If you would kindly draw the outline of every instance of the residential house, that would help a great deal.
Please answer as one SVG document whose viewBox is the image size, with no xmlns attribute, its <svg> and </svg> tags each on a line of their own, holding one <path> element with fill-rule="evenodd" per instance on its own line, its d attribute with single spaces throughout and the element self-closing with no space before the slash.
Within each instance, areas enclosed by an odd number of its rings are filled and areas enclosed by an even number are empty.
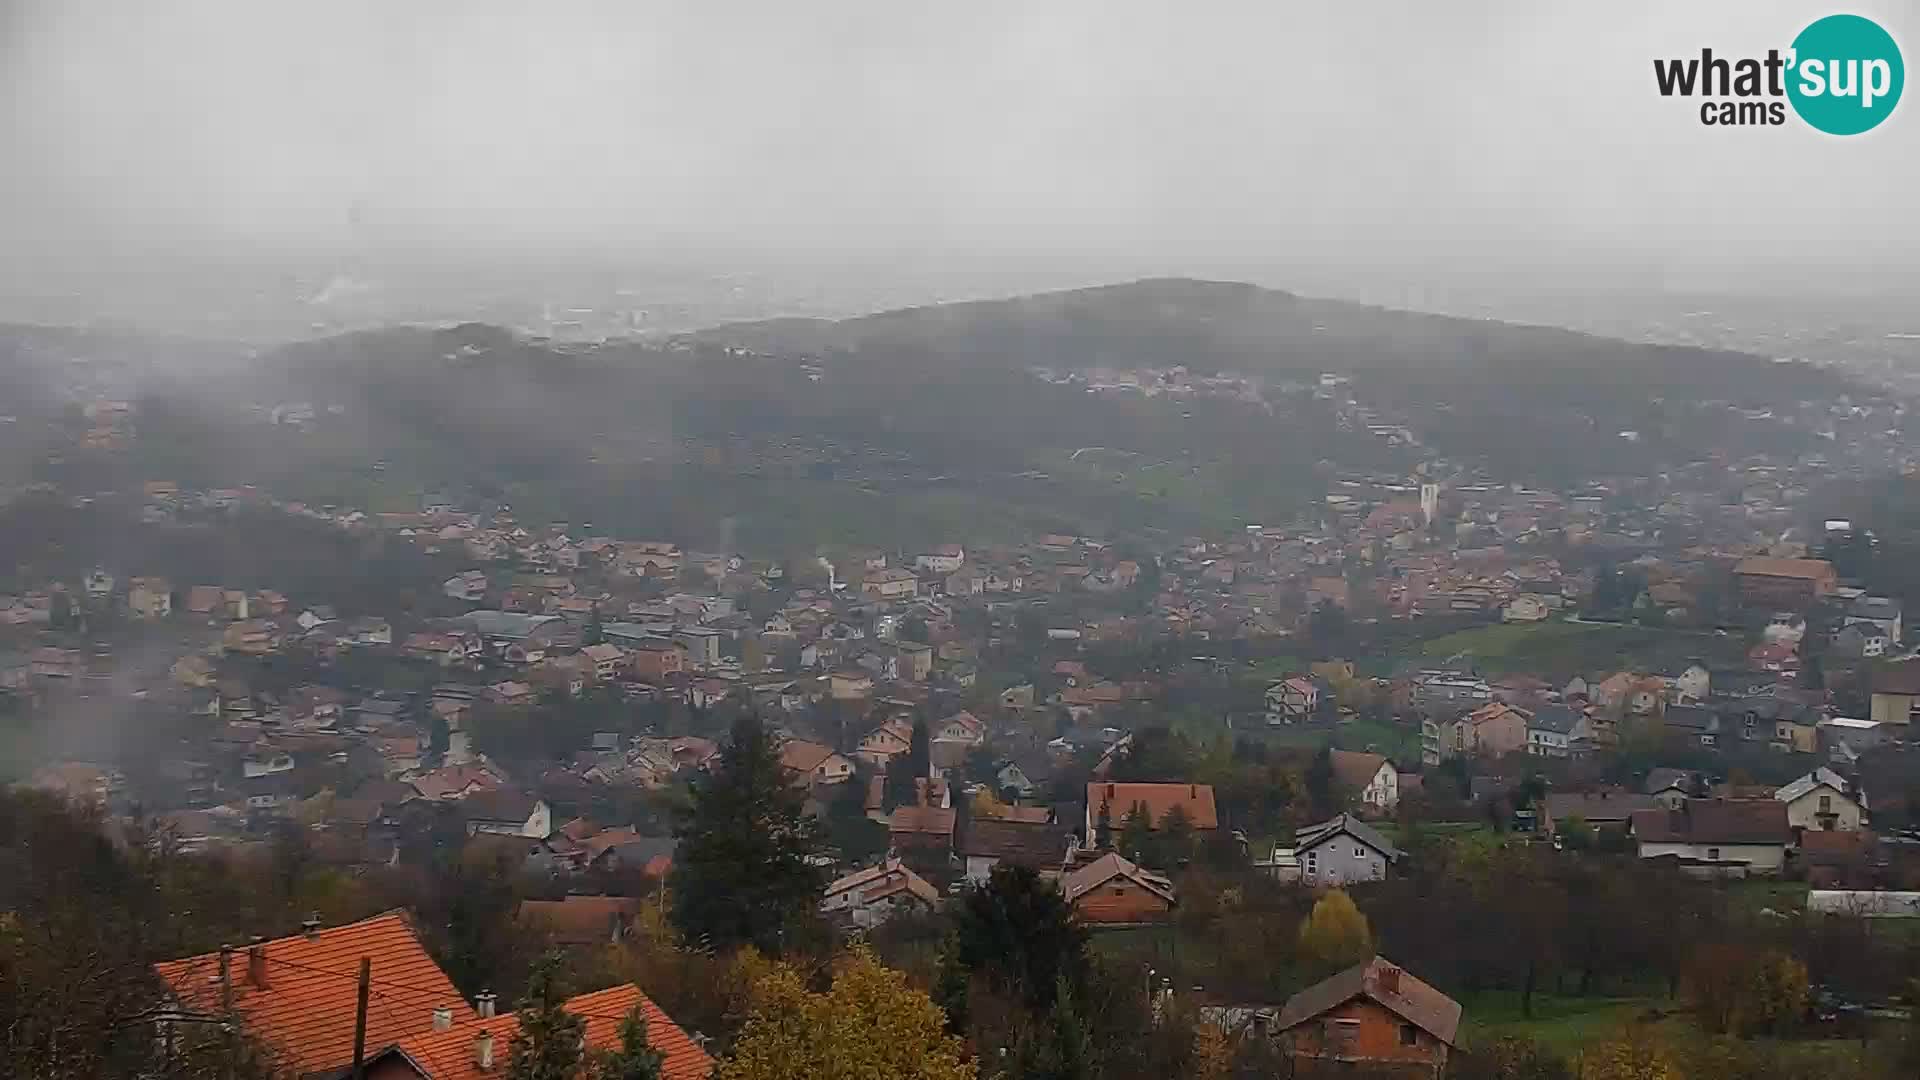
<svg viewBox="0 0 1920 1080">
<path fill-rule="evenodd" d="M 898 569 L 884 569 L 868 573 L 861 583 L 861 592 L 864 597 L 875 600 L 894 601 L 910 599 L 918 594 L 919 580 L 910 572 Z"/>
<path fill-rule="evenodd" d="M 450 1015 L 456 1023 L 479 1019 L 422 945 L 409 918 L 400 912 L 389 912 L 362 921 L 324 929 L 312 921 L 300 935 L 259 942 L 231 953 L 213 952 L 154 965 L 171 1007 L 206 1016 L 225 1015 L 229 1007 L 246 1032 L 271 1048 L 278 1066 L 289 1076 L 333 1074 L 351 1065 L 356 1038 L 355 987 L 360 965 L 367 961 L 382 983 L 409 988 L 405 994 L 382 994 L 380 1007 L 366 1010 L 361 1042 L 368 1048 L 388 1047 L 412 1036 L 431 1032 Z"/>
<path fill-rule="evenodd" d="M 984 722 L 969 712 L 963 710 L 939 722 L 932 736 L 936 739 L 964 743 L 970 746 L 980 746 L 986 739 L 986 726 Z"/>
<path fill-rule="evenodd" d="M 385 1047 L 370 1054 L 366 1069 L 367 1080 L 484 1080 L 505 1075 L 519 1023 L 514 1013 L 495 1014 L 492 994 L 483 994 L 478 1011 L 450 1023 L 442 1013 L 420 1032 L 398 1040 L 367 1041 L 368 1047 Z M 619 1050 L 624 1018 L 637 1008 L 645 1020 L 648 1044 L 662 1055 L 659 1080 L 705 1080 L 713 1071 L 713 1059 L 635 985 L 623 985 L 566 999 L 561 1007 L 583 1020 L 581 1048 L 595 1054 Z M 350 1004 L 346 1012 L 350 1024 L 353 1012 Z M 349 995 L 354 984 L 347 980 Z"/>
<path fill-rule="evenodd" d="M 1449 1055 L 1456 1045 L 1462 1009 L 1456 1001 L 1379 956 L 1293 994 L 1281 1010 L 1272 1029 L 1290 1062 L 1289 1076 L 1310 1077 L 1361 1074 L 1372 1076 L 1423 1077 L 1438 1080 L 1446 1074 Z"/>
<path fill-rule="evenodd" d="M 1582 710 L 1559 704 L 1549 704 L 1535 711 L 1529 720 L 1527 729 L 1528 753 L 1534 756 L 1565 758 L 1584 755 L 1593 749 L 1594 733 L 1592 724 Z"/>
<path fill-rule="evenodd" d="M 1542 598 L 1532 593 L 1523 593 L 1510 600 L 1501 610 L 1502 622 L 1538 622 L 1547 619 L 1551 612 Z"/>
<path fill-rule="evenodd" d="M 659 684 L 687 669 L 687 652 L 683 645 L 667 639 L 648 636 L 632 642 L 628 663 L 633 677 L 649 683 Z"/>
<path fill-rule="evenodd" d="M 1667 767 L 1656 767 L 1650 771 L 1642 786 L 1643 792 L 1668 809 L 1678 809 L 1685 800 L 1704 793 L 1707 788 L 1703 779 L 1696 771 Z"/>
<path fill-rule="evenodd" d="M 1175 889 L 1170 879 L 1143 869 L 1115 852 L 1109 852 L 1065 874 L 1060 880 L 1061 892 L 1081 922 L 1096 927 L 1134 926 L 1166 921 L 1176 905 Z"/>
<path fill-rule="evenodd" d="M 720 631 L 709 627 L 699 626 L 695 627 L 682 627 L 674 631 L 673 640 L 685 647 L 688 661 L 699 667 L 710 667 L 720 663 Z"/>
<path fill-rule="evenodd" d="M 1859 831 L 1863 826 L 1865 808 L 1853 785 L 1829 768 L 1822 766 L 1777 790 L 1774 798 L 1786 805 L 1789 826 L 1798 832 L 1823 831 Z"/>
<path fill-rule="evenodd" d="M 812 786 L 836 785 L 847 782 L 854 774 L 854 763 L 825 745 L 796 739 L 787 741 L 781 748 L 781 764 L 793 777 L 796 783 Z"/>
<path fill-rule="evenodd" d="M 1677 857 L 1682 868 L 1694 874 L 1741 876 L 1778 874 L 1784 863 L 1785 851 L 1792 839 L 1786 804 L 1774 799 L 1686 799 L 1678 809 L 1643 810 L 1632 814 L 1629 827 L 1641 858 Z"/>
<path fill-rule="evenodd" d="M 916 555 L 915 560 L 916 568 L 938 574 L 951 574 L 960 569 L 965 563 L 965 551 L 960 545 L 942 545 L 929 552 Z"/>
<path fill-rule="evenodd" d="M 273 622 L 263 619 L 251 619 L 232 622 L 227 626 L 222 636 L 222 644 L 225 650 L 244 655 L 266 655 L 277 650 L 280 643 L 280 631 Z"/>
<path fill-rule="evenodd" d="M 903 806 L 895 808 L 887 820 L 890 847 L 896 852 L 923 851 L 943 854 L 952 850 L 954 842 L 956 811 L 950 807 L 927 805 Z"/>
<path fill-rule="evenodd" d="M 542 840 L 553 832 L 551 808 L 545 801 L 527 793 L 503 788 L 476 791 L 461 801 L 460 809 L 466 818 L 468 835 L 500 835 Z"/>
<path fill-rule="evenodd" d="M 899 659 L 899 678 L 909 681 L 924 682 L 931 673 L 933 665 L 933 648 L 928 645 L 911 641 L 897 640 L 893 647 Z"/>
<path fill-rule="evenodd" d="M 1199 834 L 1219 828 L 1214 792 L 1210 785 L 1174 783 L 1133 783 L 1089 782 L 1087 788 L 1084 833 L 1090 845 L 1105 846 L 1102 830 L 1117 834 L 1136 805 L 1144 806 L 1151 828 L 1159 829 L 1167 816 L 1177 806 L 1184 811 L 1190 825 Z"/>
<path fill-rule="evenodd" d="M 1828 650 L 1835 656 L 1848 660 L 1877 659 L 1885 656 L 1895 643 L 1884 631 L 1869 622 L 1845 626 L 1832 636 Z"/>
<path fill-rule="evenodd" d="M 1427 720 L 1423 722 L 1423 759 L 1433 755 L 1435 765 L 1442 759 L 1461 756 L 1498 757 L 1524 749 L 1528 743 L 1528 726 L 1532 717 L 1527 711 L 1499 702 L 1492 702 L 1450 720 Z"/>
<path fill-rule="evenodd" d="M 828 695 L 835 700 L 858 700 L 870 697 L 873 693 L 875 686 L 874 677 L 867 672 L 856 668 L 835 670 L 828 675 Z"/>
<path fill-rule="evenodd" d="M 1905 731 L 1920 700 L 1920 658 L 1880 666 L 1870 675 L 1871 695 L 1870 719 L 1900 732 Z"/>
<path fill-rule="evenodd" d="M 1270 724 L 1291 724 L 1311 719 L 1315 715 L 1319 702 L 1319 687 L 1314 679 L 1303 677 L 1293 677 L 1270 684 L 1265 693 L 1267 719 Z"/>
<path fill-rule="evenodd" d="M 1025 866 L 1042 872 L 1057 872 L 1066 864 L 1074 847 L 1074 838 L 1069 825 L 1043 820 L 1035 822 L 1004 818 L 986 818 L 974 817 L 960 841 L 960 852 L 966 862 L 966 879 L 976 885 L 985 883 L 994 867 L 1003 864 Z"/>
<path fill-rule="evenodd" d="M 626 667 L 626 652 L 617 645 L 602 642 L 582 648 L 580 655 L 591 664 L 595 677 L 602 681 L 610 681 L 621 675 Z"/>
<path fill-rule="evenodd" d="M 621 943 L 630 933 L 641 901 L 635 897 L 569 895 L 557 900 L 523 900 L 518 907 L 517 920 L 522 924 L 544 931 L 549 941 L 558 946 L 590 946 Z"/>
<path fill-rule="evenodd" d="M 1751 557 L 1738 562 L 1733 571 L 1733 583 L 1743 606 L 1765 610 L 1783 609 L 1803 612 L 1833 593 L 1839 584 L 1834 566 L 1824 560 L 1764 557 Z"/>
<path fill-rule="evenodd" d="M 1875 596 L 1862 596 L 1851 603 L 1846 609 L 1842 619 L 1842 626 L 1861 626 L 1875 628 L 1883 638 L 1897 645 L 1903 638 L 1902 609 L 1899 602 L 1890 598 Z"/>
<path fill-rule="evenodd" d="M 896 714 L 862 737 L 858 746 L 853 752 L 853 757 L 878 769 L 884 769 L 893 758 L 908 751 L 911 747 L 912 722 L 905 714 Z"/>
<path fill-rule="evenodd" d="M 1344 793 L 1352 793 L 1352 797 L 1365 811 L 1384 815 L 1392 812 L 1399 801 L 1398 772 L 1384 755 L 1335 749 L 1329 751 L 1333 776 L 1338 789 Z"/>
<path fill-rule="evenodd" d="M 1312 887 L 1337 887 L 1352 883 L 1383 880 L 1401 852 L 1376 830 L 1353 815 L 1341 814 L 1328 821 L 1304 827 L 1296 832 L 1291 855 L 1298 865 L 1301 882 Z"/>
<path fill-rule="evenodd" d="M 1569 820 L 1577 818 L 1593 830 L 1615 830 L 1624 833 L 1630 822 L 1632 814 L 1639 811 L 1665 808 L 1665 804 L 1655 795 L 1603 788 L 1593 792 L 1552 792 L 1542 799 L 1540 829 L 1549 834 L 1557 833 Z"/>
<path fill-rule="evenodd" d="M 820 912 L 837 925 L 860 929 L 870 929 L 903 912 L 929 912 L 939 905 L 940 895 L 937 889 L 896 858 L 886 858 L 880 864 L 842 876 L 826 886 L 820 906 Z"/>
<path fill-rule="evenodd" d="M 137 619 L 150 620 L 168 617 L 172 611 L 172 587 L 168 579 L 155 577 L 138 577 L 130 579 L 127 601 L 129 612 Z"/>
<path fill-rule="evenodd" d="M 1721 718 L 1715 711 L 1701 706 L 1691 705 L 1677 705 L 1668 707 L 1661 720 L 1667 733 L 1688 743 L 1708 748 L 1717 747 L 1721 734 Z"/>
</svg>

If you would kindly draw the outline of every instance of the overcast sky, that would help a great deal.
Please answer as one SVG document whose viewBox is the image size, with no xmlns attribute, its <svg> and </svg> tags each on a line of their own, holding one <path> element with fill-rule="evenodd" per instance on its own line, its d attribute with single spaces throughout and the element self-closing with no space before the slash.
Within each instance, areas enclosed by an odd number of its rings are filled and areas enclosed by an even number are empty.
<svg viewBox="0 0 1920 1080">
<path fill-rule="evenodd" d="M 1876 133 L 1838 140 L 1803 127 L 1708 129 L 1692 104 L 1657 97 L 1650 61 L 1710 47 L 1736 57 L 1781 47 L 1828 5 L 1770 0 L 1558 4 L 1528 0 L 1035 2 L 521 0 L 0 0 L 0 248 L 30 252 L 461 243 L 551 250 L 642 243 L 811 255 L 838 251 L 1414 260 L 1466 256 L 1526 265 L 1624 260 L 1665 265 L 1792 259 L 1920 262 L 1915 197 L 1920 102 L 1909 101 Z M 1889 2 L 1858 5 L 1911 47 L 1920 19 Z"/>
</svg>

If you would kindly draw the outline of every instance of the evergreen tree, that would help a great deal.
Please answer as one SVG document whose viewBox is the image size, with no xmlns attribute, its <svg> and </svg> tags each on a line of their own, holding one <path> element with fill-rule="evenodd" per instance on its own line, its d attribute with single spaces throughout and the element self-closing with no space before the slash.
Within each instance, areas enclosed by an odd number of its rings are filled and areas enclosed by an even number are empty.
<svg viewBox="0 0 1920 1080">
<path fill-rule="evenodd" d="M 582 1040 L 585 1020 L 564 1010 L 565 995 L 559 976 L 562 959 L 558 953 L 550 953 L 538 960 L 530 974 L 527 989 L 516 1005 L 518 1028 L 511 1041 L 507 1080 L 576 1080 L 583 1054 Z"/>
<path fill-rule="evenodd" d="M 714 769 L 694 785 L 689 806 L 676 829 L 680 839 L 669 884 L 672 921 L 685 940 L 723 950 L 747 943 L 772 954 L 781 951 L 785 931 L 813 913 L 824 881 L 820 870 L 808 861 L 822 848 L 822 826 L 804 811 L 805 791 L 790 784 L 773 740 L 755 714 L 739 715 Z"/>
<path fill-rule="evenodd" d="M 888 762 L 885 783 L 885 799 L 888 810 L 903 805 L 918 804 L 917 781 L 930 776 L 930 731 L 923 717 L 916 716 L 912 730 L 909 749 L 906 753 L 897 755 Z"/>
<path fill-rule="evenodd" d="M 647 1019 L 640 1004 L 636 1003 L 622 1020 L 619 1031 L 621 1044 L 618 1050 L 601 1055 L 594 1065 L 594 1080 L 659 1080 L 664 1055 L 649 1044 Z"/>
<path fill-rule="evenodd" d="M 1174 870 L 1192 857 L 1195 833 L 1190 813 L 1182 803 L 1170 808 L 1160 823 L 1160 844 L 1162 861 L 1168 864 L 1161 869 Z"/>
<path fill-rule="evenodd" d="M 1152 864 L 1160 861 L 1157 856 L 1151 811 L 1144 802 L 1136 800 L 1128 810 L 1121 829 L 1119 848 L 1128 859 L 1145 864 Z"/>
<path fill-rule="evenodd" d="M 1324 747 L 1314 755 L 1305 773 L 1305 786 L 1313 813 L 1320 818 L 1327 818 L 1338 812 L 1330 746 Z"/>
<path fill-rule="evenodd" d="M 1079 1014 L 1072 987 L 1062 980 L 1056 991 L 1053 1006 L 1039 1022 L 1028 1029 L 1017 1044 L 1011 1074 L 1024 1080 L 1091 1080 L 1099 1074 L 1097 1054 L 1091 1031 Z"/>
<path fill-rule="evenodd" d="M 581 640 L 582 644 L 588 646 L 600 644 L 604 641 L 604 630 L 601 612 L 598 603 L 592 605 L 588 620 L 584 627 Z"/>
<path fill-rule="evenodd" d="M 980 975 L 997 992 L 1017 994 L 1037 1009 L 1051 1006 L 1059 985 L 1081 986 L 1089 968 L 1088 935 L 1057 888 L 1041 879 L 1033 868 L 1003 864 L 993 869 L 986 885 L 967 892 L 954 916 L 954 936 L 948 952 L 953 961 L 969 975 Z M 956 976 L 948 972 L 950 986 Z"/>
</svg>

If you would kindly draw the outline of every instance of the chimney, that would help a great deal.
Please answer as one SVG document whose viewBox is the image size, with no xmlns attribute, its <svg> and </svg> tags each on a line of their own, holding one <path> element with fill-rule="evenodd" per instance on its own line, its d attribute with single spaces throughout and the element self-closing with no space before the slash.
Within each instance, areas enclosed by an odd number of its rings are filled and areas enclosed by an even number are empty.
<svg viewBox="0 0 1920 1080">
<path fill-rule="evenodd" d="M 257 935 L 252 938 L 248 948 L 247 963 L 247 978 L 249 985 L 263 990 L 268 984 L 265 945 L 265 938 Z"/>
<path fill-rule="evenodd" d="M 302 921 L 301 928 L 303 935 L 309 940 L 316 940 L 322 922 L 319 913 L 316 911 L 311 913 L 307 919 Z"/>
<path fill-rule="evenodd" d="M 1106 798 L 1109 802 L 1114 799 L 1116 795 L 1116 789 L 1114 784 L 1110 783 L 1107 786 Z"/>
<path fill-rule="evenodd" d="M 451 1007 L 442 1006 L 434 1009 L 432 1016 L 432 1031 L 443 1032 L 451 1029 L 453 1016 Z"/>
<path fill-rule="evenodd" d="M 1190 784 L 1190 789 L 1189 796 L 1190 800 L 1197 800 L 1197 785 Z"/>
<path fill-rule="evenodd" d="M 1385 993 L 1400 994 L 1400 969 L 1392 966 L 1382 966 L 1378 971 L 1377 979 L 1379 988 Z"/>
<path fill-rule="evenodd" d="M 496 1013 L 496 996 L 489 990 L 484 990 L 475 998 L 475 1007 L 477 1015 L 482 1018 L 493 1018 Z"/>
<path fill-rule="evenodd" d="M 474 1064 L 477 1070 L 484 1072 L 492 1070 L 494 1055 L 493 1037 L 490 1031 L 483 1029 L 475 1036 L 474 1045 Z"/>
</svg>

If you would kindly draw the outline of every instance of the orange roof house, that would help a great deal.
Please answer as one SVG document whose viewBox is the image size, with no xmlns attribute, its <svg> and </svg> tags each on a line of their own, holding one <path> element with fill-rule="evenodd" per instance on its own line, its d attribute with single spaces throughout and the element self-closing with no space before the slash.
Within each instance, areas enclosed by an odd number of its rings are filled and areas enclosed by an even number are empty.
<svg viewBox="0 0 1920 1080">
<path fill-rule="evenodd" d="M 513 1012 L 488 1017 L 470 1016 L 438 1032 L 431 1028 L 403 1039 L 371 1061 L 367 1070 L 368 1080 L 487 1080 L 505 1075 L 510 1057 L 510 1045 L 520 1025 Z M 563 1008 L 584 1020 L 584 1042 L 588 1050 L 609 1051 L 619 1048 L 621 1021 L 637 1003 L 646 1018 L 648 1043 L 663 1055 L 660 1073 L 662 1080 L 705 1080 L 712 1070 L 714 1061 L 671 1019 L 633 985 L 623 985 L 567 999 Z"/>
<path fill-rule="evenodd" d="M 1144 804 L 1153 826 L 1157 829 L 1174 806 L 1184 807 L 1193 829 L 1212 830 L 1219 828 L 1214 792 L 1211 786 L 1180 783 L 1124 783 L 1090 782 L 1087 787 L 1085 835 L 1094 837 L 1104 808 L 1109 826 L 1116 831 L 1121 828 L 1132 807 L 1137 803 Z"/>
<path fill-rule="evenodd" d="M 245 1028 L 275 1052 L 281 1071 L 297 1076 L 351 1065 L 359 964 L 363 957 L 370 961 L 371 982 L 365 1042 L 370 1051 L 432 1029 L 436 1010 L 448 1009 L 456 1019 L 472 1019 L 474 1012 L 422 946 L 409 919 L 397 910 L 354 923 L 230 950 L 227 964 L 233 1007 Z M 183 1008 L 212 1016 L 222 1011 L 221 953 L 215 952 L 154 965 L 172 998 Z"/>
</svg>

